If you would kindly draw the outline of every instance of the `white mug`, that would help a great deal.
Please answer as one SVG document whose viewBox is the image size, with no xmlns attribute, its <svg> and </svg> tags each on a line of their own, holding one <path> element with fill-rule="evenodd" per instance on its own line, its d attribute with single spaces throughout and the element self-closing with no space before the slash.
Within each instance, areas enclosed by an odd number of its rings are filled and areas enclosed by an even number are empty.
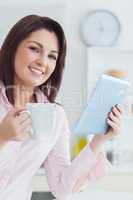
<svg viewBox="0 0 133 200">
<path fill-rule="evenodd" d="M 50 139 L 52 137 L 54 124 L 55 122 L 55 110 L 56 112 L 55 104 L 53 103 L 28 103 L 26 107 L 31 117 L 32 125 L 33 132 L 32 135 L 33 138 L 42 139 Z"/>
</svg>

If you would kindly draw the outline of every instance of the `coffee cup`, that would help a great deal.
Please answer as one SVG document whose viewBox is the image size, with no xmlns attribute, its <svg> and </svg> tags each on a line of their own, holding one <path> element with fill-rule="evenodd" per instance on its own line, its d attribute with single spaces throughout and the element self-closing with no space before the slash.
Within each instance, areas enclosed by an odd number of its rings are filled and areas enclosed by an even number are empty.
<svg viewBox="0 0 133 200">
<path fill-rule="evenodd" d="M 55 105 L 54 103 L 29 103 L 26 105 L 28 113 L 30 114 L 32 125 L 32 136 L 33 138 L 42 139 L 50 139 L 52 136 L 54 131 L 53 131 L 55 120 L 55 114 L 56 110 Z"/>
</svg>

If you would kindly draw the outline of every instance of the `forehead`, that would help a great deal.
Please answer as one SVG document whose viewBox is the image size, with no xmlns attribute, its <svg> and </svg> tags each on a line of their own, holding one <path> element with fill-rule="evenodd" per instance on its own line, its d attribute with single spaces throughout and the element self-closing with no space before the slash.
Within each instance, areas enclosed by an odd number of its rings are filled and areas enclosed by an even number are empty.
<svg viewBox="0 0 133 200">
<path fill-rule="evenodd" d="M 45 29 L 41 29 L 31 33 L 23 42 L 33 42 L 35 41 L 39 43 L 43 46 L 44 49 L 59 51 L 59 45 L 57 37 L 55 33 L 53 32 L 51 32 Z"/>
</svg>

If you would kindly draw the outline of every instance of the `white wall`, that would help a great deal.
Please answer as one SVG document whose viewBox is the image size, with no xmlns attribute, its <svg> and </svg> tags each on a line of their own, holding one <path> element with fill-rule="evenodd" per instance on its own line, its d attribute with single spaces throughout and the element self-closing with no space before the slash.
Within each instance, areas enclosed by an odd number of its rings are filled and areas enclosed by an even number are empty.
<svg viewBox="0 0 133 200">
<path fill-rule="evenodd" d="M 0 9 L 1 33 L 4 28 L 3 36 L 0 32 L 0 37 L 3 38 L 9 27 L 7 29 L 6 25 L 10 26 L 9 21 L 13 24 L 15 19 L 19 19 L 22 14 L 30 14 L 34 11 L 40 12 L 41 9 L 41 14 L 51 16 L 57 19 L 63 26 L 66 33 L 67 38 L 68 42 L 68 51 L 66 67 L 65 74 L 61 91 L 60 98 L 64 104 L 70 121 L 71 126 L 79 115 L 84 105 L 86 98 L 85 90 L 86 84 L 86 48 L 81 41 L 79 32 L 80 28 L 80 24 L 83 18 L 87 12 L 93 9 L 102 8 L 109 9 L 114 12 L 119 17 L 122 24 L 122 31 L 120 39 L 117 45 L 125 48 L 132 48 L 133 42 L 133 25 L 132 20 L 133 16 L 132 12 L 133 0 L 109 0 L 62 0 L 27 0 L 23 0 L 23 2 L 18 2 L 18 0 L 6 0 L 1 2 L 0 3 Z M 49 3 L 52 7 L 50 8 Z"/>
</svg>

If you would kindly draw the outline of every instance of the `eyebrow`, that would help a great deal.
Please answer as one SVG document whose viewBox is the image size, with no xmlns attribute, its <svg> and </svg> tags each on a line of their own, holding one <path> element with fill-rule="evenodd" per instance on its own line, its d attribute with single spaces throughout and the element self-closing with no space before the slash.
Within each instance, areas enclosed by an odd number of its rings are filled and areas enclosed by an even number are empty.
<svg viewBox="0 0 133 200">
<path fill-rule="evenodd" d="M 43 45 L 40 43 L 36 41 L 28 41 L 28 43 L 34 43 L 38 45 L 41 49 L 43 49 Z M 52 53 L 54 53 L 58 54 L 59 52 L 55 50 L 51 50 Z"/>
</svg>

